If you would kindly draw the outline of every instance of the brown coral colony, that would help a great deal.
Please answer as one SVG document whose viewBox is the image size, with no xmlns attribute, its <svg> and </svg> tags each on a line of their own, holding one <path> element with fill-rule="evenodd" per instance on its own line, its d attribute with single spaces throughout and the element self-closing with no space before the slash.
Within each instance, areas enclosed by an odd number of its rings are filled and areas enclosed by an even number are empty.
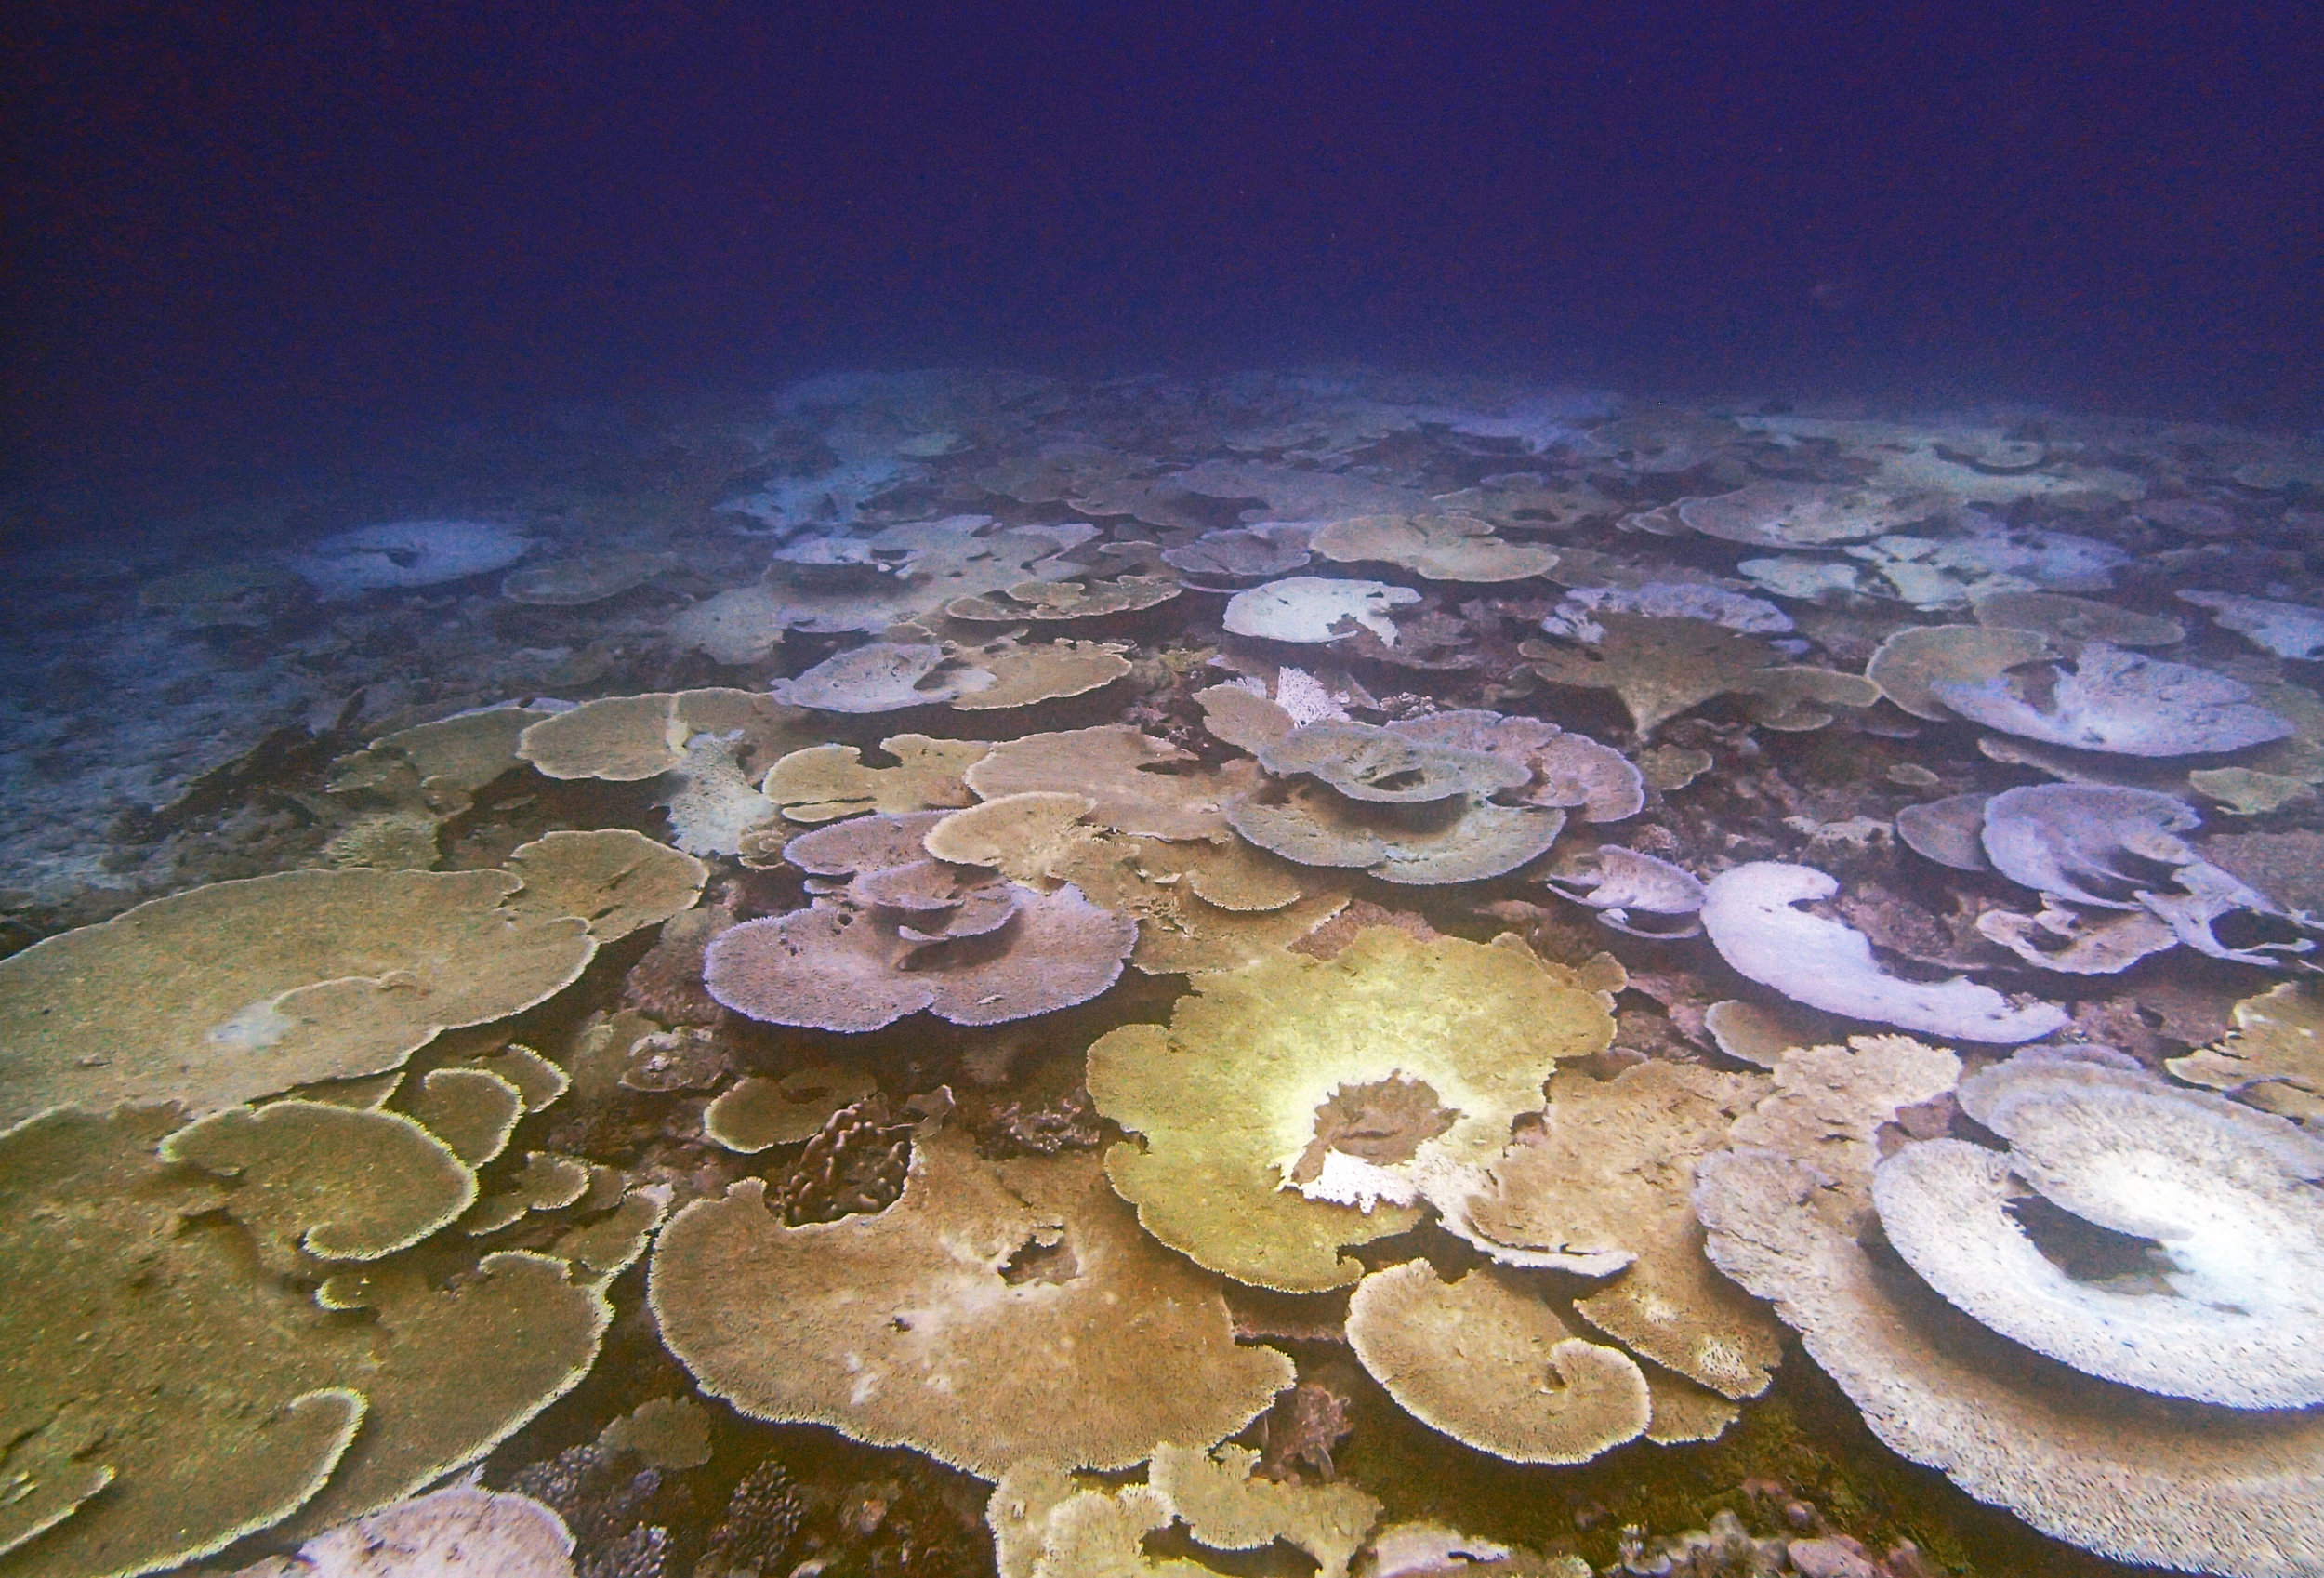
<svg viewBox="0 0 2324 1578">
<path fill-rule="evenodd" d="M 474 1546 L 525 1578 L 994 1571 L 1008 1578 L 1147 1573 L 1888 1574 L 2048 1571 L 2059 1540 L 2107 1559 L 2248 1578 L 2324 1573 L 2324 999 L 2312 985 L 2324 838 L 2324 581 L 2288 548 L 2248 575 L 2211 549 L 2223 514 L 2270 543 L 2304 539 L 2313 446 L 2255 434 L 1703 410 L 1484 379 L 1222 378 L 1151 389 L 935 372 L 838 380 L 674 423 L 651 529 L 417 522 L 340 534 L 230 598 L 242 619 L 297 581 L 314 619 L 356 624 L 461 578 L 380 580 L 374 537 L 495 577 L 466 591 L 533 645 L 466 648 L 468 686 L 407 684 L 329 757 L 246 770 L 305 819 L 274 865 L 123 889 L 0 960 L 1 1578 L 101 1578 L 223 1558 L 283 1575 L 390 1542 Z M 2023 1524 L 1956 1538 L 1947 1479 Z M 209 589 L 156 585 L 154 618 L 218 617 Z M 1826 1417 L 1844 1393 L 1886 1455 Z M 547 644 L 596 658 L 530 679 Z"/>
</svg>

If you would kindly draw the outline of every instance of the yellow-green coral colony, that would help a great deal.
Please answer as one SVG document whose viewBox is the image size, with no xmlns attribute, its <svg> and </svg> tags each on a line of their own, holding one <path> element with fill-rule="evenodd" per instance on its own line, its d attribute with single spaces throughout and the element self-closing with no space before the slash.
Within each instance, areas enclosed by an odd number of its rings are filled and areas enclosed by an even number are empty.
<svg viewBox="0 0 2324 1578">
<path fill-rule="evenodd" d="M 1955 1538 L 1945 1481 L 2099 1558 L 2248 1578 L 2324 1572 L 2320 1001 L 2304 977 L 2324 902 L 2324 704 L 2311 688 L 2324 583 L 2160 584 L 2120 544 L 2288 526 L 2298 444 L 2093 428 L 1706 412 L 1604 399 L 1547 433 L 1514 388 L 1218 380 L 1124 417 L 1120 391 L 938 374 L 865 378 L 837 404 L 740 406 L 671 429 L 701 497 L 614 539 L 438 520 L 351 532 L 298 557 L 153 578 L 141 617 L 262 635 L 290 601 L 329 622 L 456 594 L 567 656 L 458 632 L 469 690 L 372 717 L 335 760 L 268 770 L 299 828 L 259 863 L 151 882 L 0 963 L 0 1578 L 98 1578 L 214 1559 L 276 1575 L 381 1549 L 490 1551 L 507 1573 L 740 1571 L 704 1486 L 802 1527 L 835 1497 L 786 1491 L 785 1464 L 881 1448 L 894 1476 L 848 1504 L 861 1541 L 931 1464 L 990 1486 L 951 1498 L 1006 1578 L 1245 1571 L 1643 1573 L 1715 1546 L 1770 1573 L 1921 1574 L 1873 1537 L 1945 1545 L 1961 1573 L 2029 1571 L 2054 1555 L 2026 1531 Z M 578 1441 L 703 1515 L 619 1549 L 558 1455 Z M 1767 1443 L 1800 1426 L 1802 1361 L 1834 1381 L 1894 1459 L 1848 1439 L 1813 1488 Z M 1604 1524 L 1617 1484 L 1686 1486 L 1707 1531 Z M 479 569 L 473 586 L 363 570 L 377 541 Z"/>
</svg>

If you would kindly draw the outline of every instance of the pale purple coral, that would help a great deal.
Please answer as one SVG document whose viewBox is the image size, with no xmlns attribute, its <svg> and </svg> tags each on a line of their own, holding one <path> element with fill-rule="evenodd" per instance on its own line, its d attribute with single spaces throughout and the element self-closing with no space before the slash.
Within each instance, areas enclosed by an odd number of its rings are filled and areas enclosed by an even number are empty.
<svg viewBox="0 0 2324 1578">
<path fill-rule="evenodd" d="M 919 842 L 940 813 L 863 816 L 800 836 L 786 853 L 795 865 L 825 879 L 850 878 L 844 890 L 820 894 L 807 908 L 746 922 L 720 934 L 705 952 L 705 984 L 725 1007 L 764 1022 L 849 1032 L 878 1029 L 912 1012 L 928 1011 L 957 1025 L 986 1025 L 1030 1017 L 1090 1000 L 1112 986 L 1136 939 L 1136 922 L 1098 908 L 1069 883 L 1047 894 L 983 870 L 931 859 Z"/>
</svg>

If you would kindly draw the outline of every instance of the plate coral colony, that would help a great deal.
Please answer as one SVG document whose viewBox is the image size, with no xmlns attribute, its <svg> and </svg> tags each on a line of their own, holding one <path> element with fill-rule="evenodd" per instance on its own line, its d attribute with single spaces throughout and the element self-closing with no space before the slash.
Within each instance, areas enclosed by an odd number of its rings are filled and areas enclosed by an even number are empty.
<svg viewBox="0 0 2324 1578">
<path fill-rule="evenodd" d="M 2324 1002 L 2310 982 L 2324 892 L 2324 582 L 2309 555 L 2324 450 L 2219 426 L 1689 407 L 1586 391 L 1351 374 L 1081 385 L 995 372 L 844 376 L 562 437 L 508 436 L 485 499 L 451 458 L 346 497 L 268 500 L 127 554 L 33 554 L 9 596 L 78 613 L 29 627 L 50 673 L 112 676 L 117 729 L 73 727 L 82 697 L 27 694 L 4 727 L 40 763 L 0 808 L 14 887 L 0 975 L 0 1578 L 151 1573 L 860 1574 L 1713 1574 L 2324 1573 Z"/>
</svg>

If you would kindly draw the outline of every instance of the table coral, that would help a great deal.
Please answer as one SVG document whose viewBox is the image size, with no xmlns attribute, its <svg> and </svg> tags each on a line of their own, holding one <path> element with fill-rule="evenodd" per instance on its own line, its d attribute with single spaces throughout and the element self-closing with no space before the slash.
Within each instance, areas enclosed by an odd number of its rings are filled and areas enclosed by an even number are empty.
<svg viewBox="0 0 2324 1578">
<path fill-rule="evenodd" d="M 666 1342 L 708 1392 L 757 1419 L 819 1423 L 874 1444 L 905 1444 L 991 1479 L 1017 1464 L 1118 1469 L 1142 1461 L 1165 1441 L 1212 1444 L 1254 1419 L 1292 1379 L 1290 1362 L 1270 1349 L 1235 1346 L 1223 1301 L 1203 1276 L 1144 1238 L 1088 1154 L 994 1164 L 978 1160 L 967 1136 L 947 1133 L 917 1147 L 902 1200 L 879 1214 L 787 1227 L 769 1207 L 763 1184 L 751 1179 L 680 1211 L 663 1233 L 653 1258 L 650 1296 Z"/>
<path fill-rule="evenodd" d="M 556 834 L 517 851 L 506 871 L 296 871 L 204 887 L 145 904 L 100 925 L 63 934 L 0 961 L 0 1118 L 15 1120 L 64 1102 L 99 1106 L 127 1099 L 176 1099 L 207 1111 L 304 1083 L 391 1069 L 444 1028 L 500 1019 L 548 999 L 577 978 L 601 942 L 690 906 L 704 877 L 700 864 L 627 831 Z"/>
<path fill-rule="evenodd" d="M 1394 928 L 1371 929 L 1329 961 L 1283 954 L 1231 974 L 1197 976 L 1167 1026 L 1130 1026 L 1110 1032 L 1089 1049 L 1089 1087 L 1102 1112 L 1134 1135 L 1107 1153 L 1108 1174 L 1152 1234 L 1205 1266 L 1260 1286 L 1302 1292 L 1347 1285 L 1362 1273 L 1345 1250 L 1406 1228 L 1419 1219 L 1417 1170 L 1433 1163 L 1485 1163 L 1499 1152 L 1513 1118 L 1540 1105 L 1542 1081 L 1560 1060 L 1600 1051 L 1612 1040 L 1612 1018 L 1598 994 L 1568 983 L 1511 936 L 1488 946 L 1446 937 L 1425 945 Z M 1362 1124 L 1327 1134 L 1326 1113 L 1397 1081 L 1412 1088 L 1428 1120 L 1366 1142 Z M 1327 1197 L 1340 1178 L 1369 1180 L 1373 1201 L 1368 1210 Z"/>
</svg>

